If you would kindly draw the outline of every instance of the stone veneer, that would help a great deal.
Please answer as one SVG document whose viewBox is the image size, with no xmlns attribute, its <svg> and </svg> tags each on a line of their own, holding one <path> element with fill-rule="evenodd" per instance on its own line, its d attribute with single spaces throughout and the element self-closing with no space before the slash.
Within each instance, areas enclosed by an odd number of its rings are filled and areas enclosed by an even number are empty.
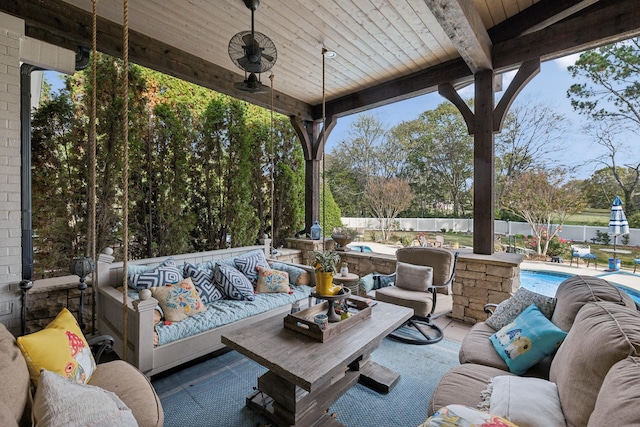
<svg viewBox="0 0 640 427">
<path fill-rule="evenodd" d="M 492 255 L 468 254 L 460 254 L 457 264 L 455 280 L 452 288 L 453 300 L 452 318 L 469 323 L 476 323 L 486 320 L 487 315 L 484 311 L 484 306 L 489 303 L 497 304 L 509 298 L 520 286 L 520 264 L 524 258 L 522 254 L 496 253 Z"/>
</svg>

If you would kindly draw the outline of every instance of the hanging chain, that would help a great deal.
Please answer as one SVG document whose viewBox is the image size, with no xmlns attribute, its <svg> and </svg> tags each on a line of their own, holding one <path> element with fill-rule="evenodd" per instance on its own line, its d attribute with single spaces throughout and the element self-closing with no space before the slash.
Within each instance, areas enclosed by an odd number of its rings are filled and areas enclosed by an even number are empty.
<svg viewBox="0 0 640 427">
<path fill-rule="evenodd" d="M 92 50 L 91 54 L 92 72 L 92 84 L 90 126 L 89 145 L 89 155 L 90 153 L 89 165 L 90 183 L 89 188 L 88 201 L 90 205 L 89 234 L 89 252 L 86 256 L 90 256 L 93 261 L 97 263 L 97 257 L 96 244 L 97 240 L 96 209 L 97 200 L 96 175 L 97 129 L 96 125 L 97 107 L 97 68 L 96 64 L 97 48 L 97 4 L 98 0 L 93 0 L 92 27 Z M 94 268 L 91 274 L 93 298 L 92 299 L 92 333 L 95 333 L 95 308 L 97 288 L 97 282 L 96 269 Z"/>
</svg>

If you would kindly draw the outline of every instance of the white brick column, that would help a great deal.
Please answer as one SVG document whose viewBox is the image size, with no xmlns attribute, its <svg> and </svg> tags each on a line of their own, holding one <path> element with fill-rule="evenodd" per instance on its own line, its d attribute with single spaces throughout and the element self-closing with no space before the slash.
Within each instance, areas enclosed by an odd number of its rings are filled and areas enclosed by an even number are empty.
<svg viewBox="0 0 640 427">
<path fill-rule="evenodd" d="M 0 13 L 0 322 L 5 325 L 15 334 L 20 333 L 21 294 L 19 283 L 22 277 L 21 235 L 22 231 L 21 204 L 21 132 L 20 101 L 20 67 L 22 62 L 48 69 L 69 73 L 73 73 L 75 66 L 75 52 L 60 48 L 25 36 L 24 21 L 7 14 Z"/>
<path fill-rule="evenodd" d="M 20 48 L 21 40 L 24 36 L 24 21 L 0 13 L 0 321 L 16 334 L 20 328 L 20 296 L 19 287 L 10 285 L 19 283 L 21 279 L 21 202 L 20 168 L 21 164 L 20 146 Z"/>
</svg>

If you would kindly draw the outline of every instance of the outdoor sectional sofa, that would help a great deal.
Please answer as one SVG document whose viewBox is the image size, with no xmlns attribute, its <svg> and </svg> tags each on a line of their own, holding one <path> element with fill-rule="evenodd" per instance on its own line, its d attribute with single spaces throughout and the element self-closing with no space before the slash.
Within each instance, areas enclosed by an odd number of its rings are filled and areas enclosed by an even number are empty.
<svg viewBox="0 0 640 427">
<path fill-rule="evenodd" d="M 429 407 L 429 415 L 439 410 L 435 417 L 448 411 L 464 410 L 450 404 L 482 409 L 495 415 L 504 417 L 521 426 L 635 426 L 640 424 L 640 318 L 635 302 L 628 294 L 604 280 L 595 277 L 575 276 L 561 283 L 550 306 L 544 307 L 545 302 L 519 291 L 501 305 L 492 316 L 505 316 L 504 322 L 510 323 L 515 314 L 532 302 L 548 315 L 552 323 L 567 334 L 557 350 L 521 375 L 515 375 L 496 351 L 489 338 L 497 331 L 486 323 L 494 324 L 495 318 L 474 325 L 462 342 L 459 357 L 461 365 L 452 368 L 444 375 L 434 391 Z"/>
<path fill-rule="evenodd" d="M 283 317 L 291 311 L 292 303 L 306 299 L 310 294 L 315 282 L 311 267 L 287 263 L 281 263 L 273 268 L 295 270 L 289 275 L 292 293 L 272 293 L 256 294 L 254 301 L 224 300 L 214 301 L 206 305 L 206 312 L 196 314 L 178 322 L 162 321 L 157 299 L 130 289 L 126 300 L 127 310 L 127 360 L 145 374 L 151 376 L 224 348 L 221 339 L 222 335 L 236 329 L 247 327 L 275 317 Z M 115 339 L 114 349 L 119 356 L 123 358 L 123 308 L 122 284 L 123 262 L 114 263 L 111 255 L 103 253 L 97 259 L 97 328 L 101 334 L 111 335 Z M 201 267 L 214 268 L 215 264 L 233 265 L 235 259 L 249 256 L 258 252 L 264 253 L 266 259 L 270 247 L 262 245 L 218 250 L 198 253 L 175 255 L 170 257 L 180 269 L 187 263 Z M 127 268 L 134 271 L 142 271 L 156 267 L 166 261 L 168 257 L 130 261 Z M 299 286 L 292 284 L 304 275 L 306 285 Z"/>
</svg>

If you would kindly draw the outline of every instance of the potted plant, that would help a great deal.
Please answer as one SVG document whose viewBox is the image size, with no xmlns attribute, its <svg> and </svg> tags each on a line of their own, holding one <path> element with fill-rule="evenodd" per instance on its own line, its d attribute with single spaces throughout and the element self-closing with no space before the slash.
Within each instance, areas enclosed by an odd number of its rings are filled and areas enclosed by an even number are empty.
<svg viewBox="0 0 640 427">
<path fill-rule="evenodd" d="M 337 271 L 340 260 L 339 254 L 333 251 L 312 251 L 310 255 L 311 261 L 311 265 L 314 267 L 316 276 L 316 293 L 322 295 L 332 295 L 331 291 L 333 288 L 333 276 Z"/>
<path fill-rule="evenodd" d="M 338 244 L 336 250 L 341 251 L 347 251 L 351 249 L 346 246 L 357 238 L 358 234 L 359 234 L 357 230 L 352 228 L 346 227 L 336 227 L 331 236 L 334 241 Z"/>
</svg>

